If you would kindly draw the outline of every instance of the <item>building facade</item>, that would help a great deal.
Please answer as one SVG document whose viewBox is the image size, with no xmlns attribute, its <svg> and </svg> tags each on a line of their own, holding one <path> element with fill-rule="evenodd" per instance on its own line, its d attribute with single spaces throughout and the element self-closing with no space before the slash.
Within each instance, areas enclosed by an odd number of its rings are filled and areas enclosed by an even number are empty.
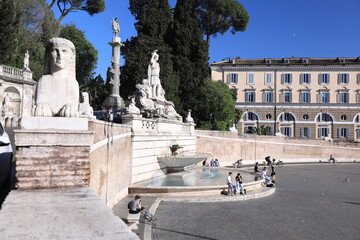
<svg viewBox="0 0 360 240">
<path fill-rule="evenodd" d="M 319 139 L 328 138 L 341 141 L 360 141 L 360 58 L 293 58 L 278 59 L 231 59 L 211 64 L 211 74 L 213 80 L 226 82 L 229 87 L 235 89 L 237 94 L 236 108 L 242 110 L 243 115 L 237 126 L 239 133 L 248 133 L 259 127 L 267 129 L 271 134 L 280 133 L 290 137 Z"/>
<path fill-rule="evenodd" d="M 32 78 L 32 71 L 25 69 L 21 69 L 10 67 L 11 66 L 0 65 L 0 120 L 3 126 L 10 127 L 18 127 L 22 117 L 27 116 L 31 116 L 32 107 L 34 99 L 35 90 L 36 82 Z"/>
</svg>

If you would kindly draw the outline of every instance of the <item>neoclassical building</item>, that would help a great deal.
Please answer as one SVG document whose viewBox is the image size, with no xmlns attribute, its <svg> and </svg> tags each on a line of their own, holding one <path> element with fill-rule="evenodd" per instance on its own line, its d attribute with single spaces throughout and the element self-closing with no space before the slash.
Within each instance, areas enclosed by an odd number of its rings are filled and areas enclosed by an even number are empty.
<svg viewBox="0 0 360 240">
<path fill-rule="evenodd" d="M 213 80 L 226 82 L 229 87 L 237 90 L 236 108 L 242 110 L 244 117 L 236 124 L 240 133 L 246 133 L 256 127 L 264 126 L 273 134 L 280 132 L 284 135 L 291 137 L 318 139 L 329 137 L 335 140 L 360 141 L 360 57 L 356 58 L 293 58 L 272 59 L 268 58 L 264 59 L 231 59 L 211 64 L 211 74 Z"/>
<path fill-rule="evenodd" d="M 32 72 L 28 69 L 21 69 L 10 67 L 11 66 L 0 65 L 0 120 L 3 126 L 10 127 L 17 127 L 23 116 L 31 116 L 32 107 L 35 90 L 35 86 L 36 82 L 32 78 Z"/>
</svg>

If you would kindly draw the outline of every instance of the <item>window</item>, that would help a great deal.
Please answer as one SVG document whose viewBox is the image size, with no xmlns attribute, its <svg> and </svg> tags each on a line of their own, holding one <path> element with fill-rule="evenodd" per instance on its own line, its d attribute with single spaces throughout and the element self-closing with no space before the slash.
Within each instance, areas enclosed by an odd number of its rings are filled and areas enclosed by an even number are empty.
<svg viewBox="0 0 360 240">
<path fill-rule="evenodd" d="M 263 101 L 269 103 L 273 102 L 273 90 L 265 90 L 263 96 Z"/>
<path fill-rule="evenodd" d="M 291 103 L 292 101 L 292 95 L 291 90 L 283 90 L 282 95 L 282 102 L 287 103 Z"/>
<path fill-rule="evenodd" d="M 228 74 L 228 83 L 230 84 L 234 84 L 238 83 L 238 74 L 236 73 L 232 73 Z"/>
<path fill-rule="evenodd" d="M 360 73 L 358 73 L 357 76 L 357 84 L 359 84 L 360 86 Z"/>
<path fill-rule="evenodd" d="M 329 128 L 327 127 L 320 127 L 318 130 L 318 132 L 319 138 L 328 137 L 329 137 Z"/>
<path fill-rule="evenodd" d="M 271 62 L 271 59 L 265 59 L 265 63 L 268 64 L 272 63 Z"/>
<path fill-rule="evenodd" d="M 272 78 L 273 80 L 273 74 L 271 73 L 265 73 L 264 77 L 265 81 L 264 80 L 265 85 L 272 85 L 273 81 Z"/>
<path fill-rule="evenodd" d="M 301 137 L 310 137 L 310 128 L 308 127 L 304 127 L 300 128 Z"/>
<path fill-rule="evenodd" d="M 338 94 L 338 102 L 341 103 L 349 103 L 349 95 L 348 91 L 340 90 Z"/>
<path fill-rule="evenodd" d="M 319 123 L 320 122 L 325 122 L 323 121 L 328 122 L 334 121 L 333 120 L 330 114 L 325 113 L 321 113 L 318 118 Z"/>
<path fill-rule="evenodd" d="M 356 129 L 356 138 L 359 139 L 360 139 L 360 128 Z"/>
<path fill-rule="evenodd" d="M 245 112 L 245 120 L 248 121 L 253 121 L 258 120 L 257 115 L 255 113 L 251 112 L 247 112 L 246 114 Z"/>
<path fill-rule="evenodd" d="M 338 137 L 341 138 L 348 138 L 349 136 L 349 128 L 338 128 Z"/>
<path fill-rule="evenodd" d="M 347 118 L 347 116 L 345 115 L 341 115 L 340 119 L 341 117 L 341 120 L 344 120 L 344 122 Z"/>
<path fill-rule="evenodd" d="M 303 117 L 304 120 L 308 120 L 309 119 L 309 115 L 308 114 L 304 114 Z"/>
<path fill-rule="evenodd" d="M 320 91 L 319 96 L 319 102 L 322 103 L 329 103 L 330 99 L 330 95 L 328 91 Z"/>
<path fill-rule="evenodd" d="M 281 121 L 295 121 L 295 120 L 294 116 L 290 113 L 283 113 L 281 117 Z"/>
<path fill-rule="evenodd" d="M 349 82 L 349 74 L 347 73 L 340 73 L 338 76 L 338 83 L 341 84 L 348 84 Z"/>
<path fill-rule="evenodd" d="M 319 76 L 319 84 L 329 84 L 330 82 L 330 74 L 326 73 L 321 73 Z"/>
<path fill-rule="evenodd" d="M 300 83 L 303 84 L 310 84 L 311 82 L 311 74 L 307 73 L 304 73 L 300 74 Z"/>
<path fill-rule="evenodd" d="M 292 131 L 291 127 L 281 127 L 281 133 L 286 136 L 291 137 L 292 133 L 291 129 Z"/>
<path fill-rule="evenodd" d="M 310 91 L 308 90 L 301 90 L 300 93 L 300 102 L 303 103 L 310 103 Z"/>
<path fill-rule="evenodd" d="M 246 90 L 245 93 L 245 102 L 255 102 L 255 91 L 253 90 Z"/>
<path fill-rule="evenodd" d="M 254 79 L 254 73 L 247 73 L 247 83 L 248 85 L 252 85 L 255 84 Z"/>
<path fill-rule="evenodd" d="M 290 62 L 290 60 L 289 59 L 285 59 L 283 60 L 285 64 L 289 64 Z"/>
<path fill-rule="evenodd" d="M 309 63 L 309 59 L 302 59 L 302 63 L 304 64 L 308 64 Z"/>
<path fill-rule="evenodd" d="M 266 114 L 266 119 L 271 119 L 272 117 L 272 115 L 270 114 Z"/>
<path fill-rule="evenodd" d="M 286 73 L 282 74 L 282 83 L 285 84 L 291 84 L 292 82 L 292 74 L 290 73 Z"/>
</svg>

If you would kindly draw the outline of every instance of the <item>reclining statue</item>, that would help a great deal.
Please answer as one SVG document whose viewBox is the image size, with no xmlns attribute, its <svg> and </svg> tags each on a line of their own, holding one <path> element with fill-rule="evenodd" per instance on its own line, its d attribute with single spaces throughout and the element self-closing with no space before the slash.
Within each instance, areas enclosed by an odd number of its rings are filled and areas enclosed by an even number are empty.
<svg viewBox="0 0 360 240">
<path fill-rule="evenodd" d="M 75 59 L 76 55 L 75 51 L 75 47 L 71 41 L 63 38 L 53 38 L 49 40 L 46 50 L 45 59 L 44 74 L 37 83 L 36 95 L 34 115 L 44 117 L 51 117 L 55 116 L 64 117 L 78 117 L 79 115 L 78 109 L 79 105 L 79 85 L 75 76 Z"/>
</svg>

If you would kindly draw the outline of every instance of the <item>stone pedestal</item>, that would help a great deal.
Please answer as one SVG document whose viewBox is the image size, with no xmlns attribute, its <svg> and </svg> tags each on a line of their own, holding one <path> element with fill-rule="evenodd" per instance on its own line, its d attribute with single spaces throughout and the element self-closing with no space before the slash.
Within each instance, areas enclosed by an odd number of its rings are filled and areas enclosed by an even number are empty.
<svg viewBox="0 0 360 240">
<path fill-rule="evenodd" d="M 90 150 L 93 140 L 93 132 L 87 130 L 87 119 L 73 118 L 35 118 L 22 119 L 26 129 L 14 130 L 16 150 L 16 177 L 18 181 L 17 187 L 21 189 L 44 188 L 68 187 L 79 186 L 88 186 L 90 177 Z M 79 130 L 73 130 L 70 124 L 72 119 L 75 127 L 77 125 Z M 85 124 L 86 128 L 83 127 L 81 123 Z M 58 129 L 62 126 L 66 129 Z M 41 124 L 44 128 L 40 129 Z M 60 122 L 66 123 L 61 125 Z M 30 126 L 33 126 L 32 130 Z"/>
<path fill-rule="evenodd" d="M 105 109 L 109 109 L 111 106 L 114 109 L 118 109 L 125 108 L 125 105 L 123 99 L 119 96 L 121 95 L 111 95 L 107 97 L 103 104 L 103 108 Z"/>
<path fill-rule="evenodd" d="M 162 164 L 159 157 L 168 156 L 171 154 L 170 146 L 174 145 L 178 145 L 181 147 L 178 151 L 179 153 L 186 152 L 195 152 L 196 148 L 196 138 L 194 128 L 195 124 L 189 123 L 184 123 L 177 121 L 172 121 L 164 119 L 150 119 L 134 116 L 125 116 L 122 117 L 123 123 L 132 127 L 132 183 L 134 183 L 149 179 L 166 174 L 166 165 Z"/>
</svg>

